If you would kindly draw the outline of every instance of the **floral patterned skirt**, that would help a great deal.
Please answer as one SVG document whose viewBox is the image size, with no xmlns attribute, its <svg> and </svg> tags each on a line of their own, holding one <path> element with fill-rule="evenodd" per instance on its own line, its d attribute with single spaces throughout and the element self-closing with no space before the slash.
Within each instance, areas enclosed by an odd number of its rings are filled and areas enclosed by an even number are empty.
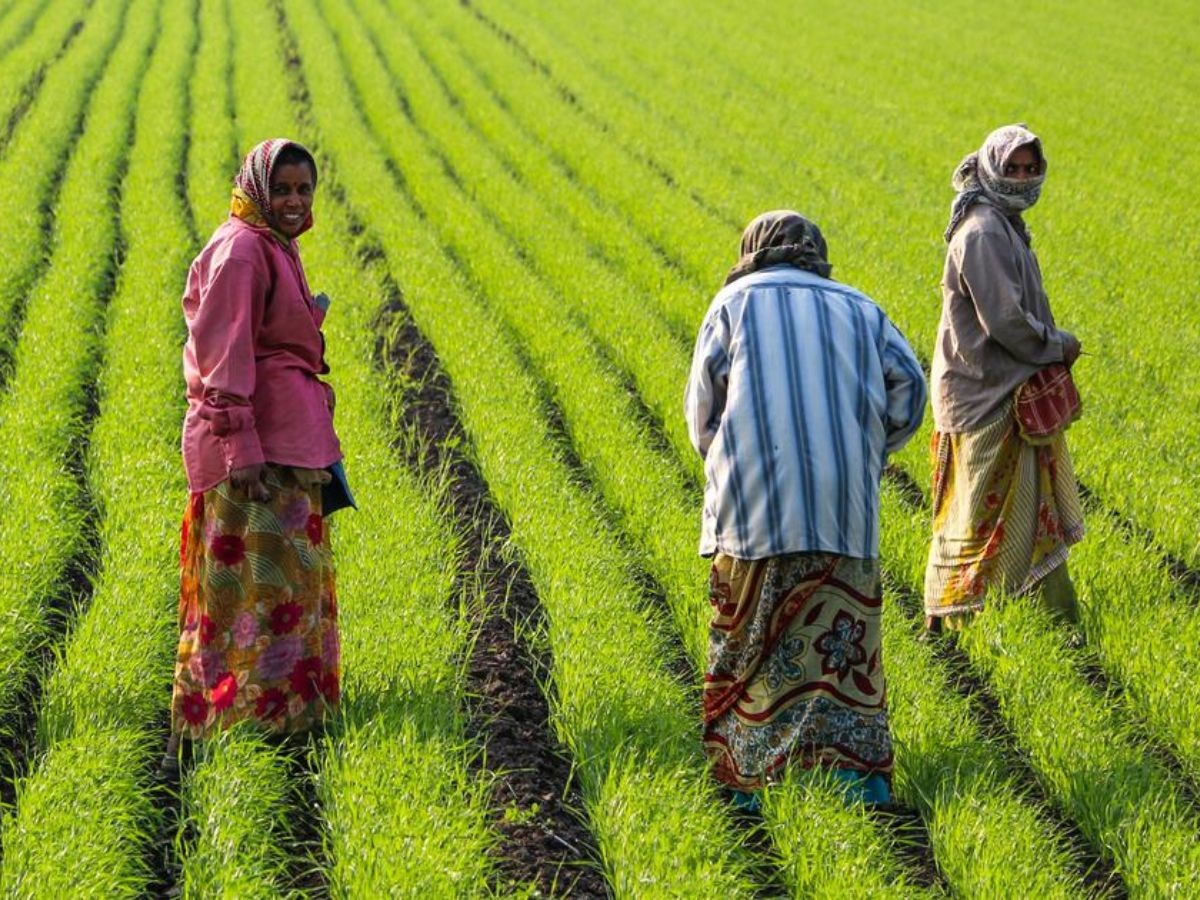
<svg viewBox="0 0 1200 900">
<path fill-rule="evenodd" d="M 704 746 L 718 781 L 737 790 L 753 790 L 770 782 L 788 762 L 808 768 L 816 765 L 891 776 L 893 754 L 886 709 L 881 650 L 881 594 L 878 562 L 829 554 L 799 553 L 748 562 L 718 553 L 710 574 L 710 601 L 714 607 L 703 692 Z"/>
<path fill-rule="evenodd" d="M 180 634 L 171 713 L 172 733 L 200 739 L 241 720 L 252 720 L 268 731 L 302 731 L 319 722 L 339 701 L 339 650 L 332 560 L 318 486 L 302 488 L 291 469 L 268 465 L 269 502 L 250 501 L 227 481 L 208 491 L 191 495 L 182 525 L 181 560 Z"/>
<path fill-rule="evenodd" d="M 925 577 L 924 603 L 926 615 L 946 618 L 950 627 L 958 627 L 983 608 L 986 594 L 990 589 L 1002 589 L 1014 594 L 1031 592 L 1039 583 L 1066 563 L 1069 547 L 1083 537 L 1084 525 L 1078 490 L 1064 436 L 1061 432 L 1047 445 L 1031 445 L 1020 437 L 1014 416 L 1009 415 L 971 432 L 933 435 L 931 450 L 934 462 L 932 494 L 933 534 Z"/>
</svg>

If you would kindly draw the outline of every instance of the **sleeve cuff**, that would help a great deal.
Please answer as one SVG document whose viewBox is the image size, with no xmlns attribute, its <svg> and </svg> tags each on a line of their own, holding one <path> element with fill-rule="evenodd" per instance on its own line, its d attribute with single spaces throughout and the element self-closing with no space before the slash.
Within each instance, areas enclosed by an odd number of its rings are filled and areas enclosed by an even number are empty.
<svg viewBox="0 0 1200 900">
<path fill-rule="evenodd" d="M 1065 343 L 1063 339 L 1062 332 L 1055 330 L 1048 337 L 1046 350 L 1051 362 L 1065 362 Z"/>
<path fill-rule="evenodd" d="M 228 471 L 264 463 L 266 460 L 257 434 L 252 428 L 228 434 L 219 438 L 220 444 L 224 454 Z"/>
</svg>

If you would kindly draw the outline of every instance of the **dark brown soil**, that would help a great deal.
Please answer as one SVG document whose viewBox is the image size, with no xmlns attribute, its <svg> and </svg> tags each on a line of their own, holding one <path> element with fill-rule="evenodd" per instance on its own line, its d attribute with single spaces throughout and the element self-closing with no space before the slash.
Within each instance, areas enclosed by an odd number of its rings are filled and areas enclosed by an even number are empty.
<svg viewBox="0 0 1200 900">
<path fill-rule="evenodd" d="M 495 785 L 492 796 L 493 825 L 502 837 L 495 853 L 499 891 L 531 883 L 544 895 L 605 898 L 609 895 L 592 838 L 580 815 L 582 803 L 566 753 L 559 747 L 550 729 L 548 704 L 539 686 L 551 667 L 546 652 L 525 638 L 540 631 L 541 611 L 535 588 L 523 567 L 504 552 L 510 529 L 491 499 L 484 480 L 466 456 L 467 438 L 453 410 L 451 387 L 428 343 L 416 329 L 394 288 L 380 331 L 394 336 L 379 349 L 383 364 L 402 374 L 410 389 L 395 399 L 400 432 L 418 435 L 418 442 L 399 440 L 397 445 L 408 452 L 410 462 L 428 472 L 449 471 L 452 509 L 469 547 L 462 578 L 479 579 L 484 591 L 476 611 L 479 631 L 468 666 L 470 728 L 485 749 L 479 763 Z"/>
<path fill-rule="evenodd" d="M 944 892 L 947 886 L 934 857 L 928 830 L 919 812 L 913 808 L 897 805 L 873 811 L 874 818 L 887 828 L 893 839 L 893 845 L 900 860 L 904 863 L 906 872 L 911 875 L 917 885 L 927 888 L 937 888 Z"/>
<path fill-rule="evenodd" d="M 884 470 L 884 478 L 895 486 L 899 492 L 904 503 L 912 509 L 917 510 L 926 508 L 926 498 L 923 490 L 906 470 L 893 463 L 889 463 Z"/>
</svg>

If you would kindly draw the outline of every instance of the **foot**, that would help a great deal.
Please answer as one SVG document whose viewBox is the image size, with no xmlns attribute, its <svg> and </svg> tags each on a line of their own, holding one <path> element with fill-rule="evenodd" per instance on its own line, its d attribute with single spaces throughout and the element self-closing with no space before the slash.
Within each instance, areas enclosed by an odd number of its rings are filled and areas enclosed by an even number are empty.
<svg viewBox="0 0 1200 900">
<path fill-rule="evenodd" d="M 178 787 L 180 775 L 180 738 L 178 734 L 172 733 L 169 737 L 165 751 L 158 768 L 158 779 L 169 787 Z"/>
<path fill-rule="evenodd" d="M 925 643 L 929 643 L 935 640 L 937 636 L 942 633 L 944 623 L 942 618 L 938 616 L 926 615 L 924 619 L 924 629 L 918 636 L 918 641 Z"/>
<path fill-rule="evenodd" d="M 758 814 L 761 810 L 761 799 L 758 793 L 754 792 L 747 792 L 735 790 L 730 790 L 730 796 L 731 804 L 736 811 L 753 814 Z"/>
</svg>

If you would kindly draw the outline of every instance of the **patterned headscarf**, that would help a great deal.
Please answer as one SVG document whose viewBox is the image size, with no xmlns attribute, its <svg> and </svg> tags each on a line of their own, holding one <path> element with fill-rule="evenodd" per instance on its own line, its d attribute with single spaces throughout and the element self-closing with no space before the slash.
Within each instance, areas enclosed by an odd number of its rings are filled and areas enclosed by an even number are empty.
<svg viewBox="0 0 1200 900">
<path fill-rule="evenodd" d="M 288 147 L 296 148 L 306 155 L 313 171 L 314 188 L 317 174 L 315 162 L 310 152 L 299 143 L 283 138 L 267 139 L 255 146 L 245 157 L 235 178 L 231 201 L 231 214 L 254 226 L 268 228 L 285 244 L 291 240 L 272 226 L 270 210 L 270 177 L 280 153 Z M 313 226 L 311 211 L 297 234 L 302 233 Z"/>
<path fill-rule="evenodd" d="M 730 271 L 725 281 L 726 285 L 763 268 L 780 264 L 787 264 L 813 273 L 825 278 L 829 277 L 832 267 L 827 260 L 827 246 L 820 229 L 813 223 L 792 210 L 776 210 L 761 214 L 751 221 L 744 231 L 741 240 L 741 258 Z"/>
<path fill-rule="evenodd" d="M 981 202 L 994 206 L 1006 215 L 1013 216 L 1032 206 L 1039 198 L 1047 166 L 1040 139 L 1023 124 L 1019 123 L 1001 127 L 989 134 L 980 150 L 965 157 L 956 168 L 951 183 L 958 193 L 951 206 L 951 217 L 943 238 L 948 242 L 972 205 Z M 1023 147 L 1031 147 L 1040 165 L 1039 174 L 1035 177 L 1023 180 L 1005 177 L 1003 173 L 1013 153 Z M 1024 239 L 1029 240 L 1028 232 L 1022 228 Z"/>
</svg>

